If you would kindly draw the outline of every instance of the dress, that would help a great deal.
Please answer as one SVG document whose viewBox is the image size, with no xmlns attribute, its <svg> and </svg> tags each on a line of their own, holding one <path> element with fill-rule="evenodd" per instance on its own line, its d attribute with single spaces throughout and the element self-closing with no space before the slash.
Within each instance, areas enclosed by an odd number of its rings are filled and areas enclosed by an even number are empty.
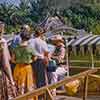
<svg viewBox="0 0 100 100">
<path fill-rule="evenodd" d="M 20 95 L 33 90 L 34 88 L 35 90 L 35 79 L 36 81 L 35 77 L 35 73 L 33 69 L 32 71 L 32 65 L 31 67 L 32 60 L 32 56 L 35 55 L 34 49 L 29 47 L 28 45 L 24 46 L 20 45 L 17 45 L 16 48 L 15 48 L 11 51 L 13 51 L 13 54 L 15 54 L 15 59 L 16 65 L 14 71 L 14 79 L 16 83 L 18 90 L 18 94 Z"/>
<path fill-rule="evenodd" d="M 0 100 L 7 100 L 12 98 L 15 97 L 14 91 L 12 90 L 16 87 L 12 85 L 10 79 L 9 74 L 10 73 L 6 71 L 10 66 L 9 62 L 10 58 L 10 55 L 8 49 L 6 40 L 2 38 L 0 41 Z"/>
</svg>

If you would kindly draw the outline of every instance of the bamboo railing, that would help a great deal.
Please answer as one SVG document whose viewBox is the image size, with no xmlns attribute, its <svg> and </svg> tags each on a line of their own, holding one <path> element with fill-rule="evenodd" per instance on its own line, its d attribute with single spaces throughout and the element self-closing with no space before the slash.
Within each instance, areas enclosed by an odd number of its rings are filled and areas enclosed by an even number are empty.
<svg viewBox="0 0 100 100">
<path fill-rule="evenodd" d="M 65 79 L 58 82 L 52 85 L 50 85 L 40 88 L 36 90 L 34 90 L 25 94 L 20 96 L 13 99 L 11 100 L 28 100 L 28 98 L 41 95 L 42 94 L 46 94 L 46 95 L 48 98 L 48 100 L 54 100 L 54 99 L 50 91 L 53 89 L 57 88 L 66 84 L 69 82 L 73 81 L 77 79 L 83 78 L 84 76 L 84 83 L 83 94 L 83 98 L 82 96 L 83 100 L 86 100 L 88 92 L 88 79 L 89 77 L 88 76 L 98 71 L 98 69 L 90 69 L 92 70 L 88 70 L 84 72 L 74 75 L 71 77 L 66 77 Z M 44 100 L 46 100 L 45 98 Z"/>
</svg>

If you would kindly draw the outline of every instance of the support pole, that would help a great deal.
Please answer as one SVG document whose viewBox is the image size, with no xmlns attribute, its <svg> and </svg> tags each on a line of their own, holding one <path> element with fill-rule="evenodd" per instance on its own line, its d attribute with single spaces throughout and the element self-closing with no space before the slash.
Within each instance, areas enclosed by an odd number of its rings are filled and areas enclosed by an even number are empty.
<svg viewBox="0 0 100 100">
<path fill-rule="evenodd" d="M 66 42 L 66 61 L 67 71 L 67 75 L 69 78 L 69 52 L 67 44 L 67 40 Z"/>
<path fill-rule="evenodd" d="M 94 69 L 94 57 L 92 48 L 90 49 L 91 55 L 91 59 L 92 65 L 92 69 Z"/>
<path fill-rule="evenodd" d="M 88 91 L 88 77 L 87 75 L 84 79 L 84 83 L 83 92 L 83 100 L 86 100 L 87 99 Z"/>
</svg>

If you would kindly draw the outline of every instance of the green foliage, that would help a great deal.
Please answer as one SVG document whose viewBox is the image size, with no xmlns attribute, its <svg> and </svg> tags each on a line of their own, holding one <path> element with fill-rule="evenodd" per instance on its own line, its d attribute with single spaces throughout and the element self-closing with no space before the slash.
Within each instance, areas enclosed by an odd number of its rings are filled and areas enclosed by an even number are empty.
<svg viewBox="0 0 100 100">
<path fill-rule="evenodd" d="M 63 12 L 63 16 L 69 17 L 68 18 L 71 22 L 73 26 L 74 27 L 80 29 L 84 29 L 89 32 L 92 31 L 94 32 L 92 33 L 99 34 L 100 32 L 100 6 L 94 5 L 88 5 L 79 3 L 81 4 L 78 5 L 74 5 L 73 7 L 73 5 L 67 9 L 66 8 Z"/>
<path fill-rule="evenodd" d="M 47 15 L 49 11 L 52 15 L 54 12 L 54 0 L 20 0 L 20 2 L 19 6 L 11 5 L 9 5 L 5 3 L 4 4 L 0 4 L 0 20 L 5 22 L 6 24 L 6 31 L 9 32 L 16 31 L 18 30 L 17 27 L 18 26 L 25 24 L 36 25 L 36 23 L 40 23 Z M 60 13 L 64 18 L 66 22 L 67 25 L 70 26 L 74 27 L 78 29 L 84 29 L 89 32 L 91 31 L 95 34 L 100 34 L 100 4 L 91 4 L 87 2 L 87 3 L 81 0 L 81 1 L 78 2 L 78 4 L 71 1 L 72 3 L 69 7 L 70 8 L 66 7 L 65 9 L 59 9 Z"/>
</svg>

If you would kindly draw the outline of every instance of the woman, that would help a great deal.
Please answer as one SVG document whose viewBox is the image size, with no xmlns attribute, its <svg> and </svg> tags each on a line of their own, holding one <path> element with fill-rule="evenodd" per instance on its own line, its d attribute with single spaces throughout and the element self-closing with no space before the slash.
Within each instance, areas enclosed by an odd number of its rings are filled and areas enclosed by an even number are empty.
<svg viewBox="0 0 100 100">
<path fill-rule="evenodd" d="M 51 84 L 53 84 L 57 82 L 59 81 L 57 80 L 62 80 L 64 78 L 66 71 L 66 69 L 61 65 L 64 63 L 65 53 L 65 49 L 64 42 L 63 38 L 59 35 L 57 35 L 53 37 L 51 41 L 53 41 L 51 42 L 55 45 L 55 49 L 54 52 L 51 56 L 52 59 L 56 61 L 57 67 L 55 72 L 51 72 L 50 75 L 51 80 Z M 56 89 L 55 88 L 52 92 L 52 93 L 55 97 L 56 93 Z"/>
<path fill-rule="evenodd" d="M 10 63 L 10 56 L 6 40 L 2 37 L 2 36 L 4 32 L 4 23 L 2 22 L 0 22 L 0 71 L 1 69 L 0 78 L 0 100 L 7 100 L 12 98 L 16 96 L 15 88 L 13 79 L 11 70 L 10 65 L 9 61 Z"/>
<path fill-rule="evenodd" d="M 30 38 L 29 34 L 24 32 L 23 31 L 20 35 L 22 40 L 23 41 L 12 50 L 12 56 L 13 60 L 12 58 L 13 62 L 15 60 L 16 65 L 14 71 L 14 79 L 16 83 L 18 90 L 18 95 L 21 95 L 25 93 L 33 90 L 34 88 L 35 90 L 35 78 L 34 73 L 35 75 L 34 71 L 34 69 L 32 73 L 32 68 L 31 63 L 36 59 L 35 55 L 34 48 L 29 47 L 28 41 Z M 35 98 L 31 99 L 28 100 L 30 100 L 37 99 Z"/>
<path fill-rule="evenodd" d="M 20 32 L 17 32 L 14 36 L 12 42 L 10 46 L 10 51 L 14 48 L 21 43 L 22 40 L 21 39 L 20 34 L 23 32 L 30 34 L 30 27 L 27 25 L 23 25 L 20 30 Z M 14 61 L 12 61 L 11 63 L 12 73 L 15 67 Z"/>
<path fill-rule="evenodd" d="M 53 54 L 52 55 L 52 59 L 55 59 L 57 64 L 60 65 L 63 63 L 64 63 L 65 54 L 65 50 L 64 39 L 59 35 L 55 35 L 55 37 L 52 37 L 55 39 L 52 39 L 52 43 L 53 42 L 55 46 L 55 50 Z"/>
</svg>

